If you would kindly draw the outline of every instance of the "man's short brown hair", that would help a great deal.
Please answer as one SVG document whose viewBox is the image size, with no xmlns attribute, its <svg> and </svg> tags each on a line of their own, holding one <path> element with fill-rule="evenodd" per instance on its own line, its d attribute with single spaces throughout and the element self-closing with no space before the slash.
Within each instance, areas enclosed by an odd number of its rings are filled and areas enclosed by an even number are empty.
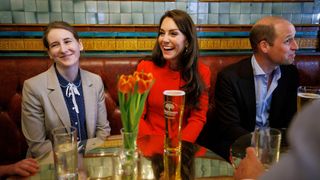
<svg viewBox="0 0 320 180">
<path fill-rule="evenodd" d="M 257 21 L 255 25 L 253 25 L 252 29 L 251 29 L 249 37 L 252 49 L 255 52 L 257 52 L 258 45 L 261 41 L 265 40 L 267 42 L 271 45 L 273 45 L 273 43 L 277 35 L 276 32 L 275 28 L 275 24 L 279 23 L 280 22 L 287 21 L 287 20 L 281 17 L 275 16 L 267 16 Z"/>
</svg>

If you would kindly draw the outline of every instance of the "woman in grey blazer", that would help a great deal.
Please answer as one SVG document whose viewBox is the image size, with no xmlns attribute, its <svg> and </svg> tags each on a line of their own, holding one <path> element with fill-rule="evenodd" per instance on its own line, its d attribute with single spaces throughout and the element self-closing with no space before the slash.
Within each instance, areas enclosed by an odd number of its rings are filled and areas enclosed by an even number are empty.
<svg viewBox="0 0 320 180">
<path fill-rule="evenodd" d="M 78 142 L 90 138 L 98 137 L 104 140 L 110 133 L 110 129 L 105 104 L 104 88 L 100 76 L 81 69 L 79 65 L 80 51 L 84 50 L 82 43 L 73 27 L 65 22 L 52 22 L 47 27 L 44 33 L 43 40 L 44 45 L 47 49 L 49 56 L 54 62 L 52 66 L 46 71 L 24 82 L 22 104 L 22 129 L 27 141 L 29 147 L 27 156 L 39 157 L 44 155 L 52 150 L 52 139 L 51 130 L 56 127 L 63 126 L 72 126 L 77 128 L 78 132 Z"/>
</svg>

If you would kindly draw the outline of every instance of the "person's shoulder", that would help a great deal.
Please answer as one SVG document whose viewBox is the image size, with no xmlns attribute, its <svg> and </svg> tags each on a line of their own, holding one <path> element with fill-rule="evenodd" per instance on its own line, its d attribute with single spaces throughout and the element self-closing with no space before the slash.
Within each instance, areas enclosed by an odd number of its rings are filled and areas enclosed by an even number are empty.
<svg viewBox="0 0 320 180">
<path fill-rule="evenodd" d="M 248 71 L 248 67 L 251 67 L 251 59 L 249 58 L 244 58 L 246 59 L 242 59 L 237 62 L 230 64 L 224 67 L 219 73 L 220 74 L 238 74 L 238 72 Z"/>
<path fill-rule="evenodd" d="M 141 66 L 153 66 L 154 65 L 153 61 L 149 60 L 142 59 L 142 61 L 141 59 L 138 65 Z"/>
<path fill-rule="evenodd" d="M 36 84 L 40 83 L 45 82 L 46 78 L 47 80 L 48 72 L 50 70 L 47 70 L 43 72 L 30 78 L 25 80 L 24 83 L 27 84 Z"/>
<path fill-rule="evenodd" d="M 210 70 L 209 66 L 205 64 L 204 63 L 199 61 L 198 63 L 198 67 L 200 72 L 202 71 L 205 72 L 209 72 Z"/>
<path fill-rule="evenodd" d="M 47 92 L 44 90 L 46 90 L 48 83 L 49 70 L 46 71 L 41 73 L 28 79 L 23 82 L 23 92 L 33 92 L 35 94 L 41 94 Z"/>
<path fill-rule="evenodd" d="M 206 76 L 205 77 L 210 75 L 211 73 L 209 66 L 201 62 L 198 63 L 198 68 L 199 72 L 202 76 Z"/>
<path fill-rule="evenodd" d="M 101 78 L 100 75 L 97 74 L 83 69 L 80 69 L 81 75 L 86 76 L 88 77 L 97 79 Z"/>
<path fill-rule="evenodd" d="M 102 79 L 103 78 L 99 75 L 89 71 L 82 69 L 80 69 L 81 74 L 81 78 L 84 80 L 89 81 L 94 83 L 103 84 Z"/>
<path fill-rule="evenodd" d="M 287 80 L 292 80 L 292 82 L 294 82 L 298 83 L 299 79 L 299 74 L 298 70 L 295 65 L 291 65 L 293 64 L 289 65 L 280 65 L 281 75 L 281 77 Z"/>
<path fill-rule="evenodd" d="M 248 66 L 249 64 L 251 67 L 251 58 L 244 58 L 246 59 L 242 59 L 227 66 L 226 67 L 225 69 L 236 69 Z"/>
<path fill-rule="evenodd" d="M 145 59 L 141 60 L 138 64 L 137 69 L 139 71 L 143 70 L 145 71 L 149 71 L 155 66 L 153 62 L 150 60 L 143 60 Z"/>
<path fill-rule="evenodd" d="M 290 74 L 290 72 L 295 73 L 298 71 L 296 66 L 292 64 L 288 65 L 280 65 L 280 67 L 281 71 L 285 72 L 289 72 Z"/>
</svg>

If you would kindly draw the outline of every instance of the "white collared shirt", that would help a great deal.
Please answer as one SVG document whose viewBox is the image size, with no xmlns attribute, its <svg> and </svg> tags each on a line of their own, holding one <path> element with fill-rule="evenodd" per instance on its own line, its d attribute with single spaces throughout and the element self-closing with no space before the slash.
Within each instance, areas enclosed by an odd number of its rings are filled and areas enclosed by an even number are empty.
<svg viewBox="0 0 320 180">
<path fill-rule="evenodd" d="M 271 105 L 272 95 L 273 91 L 275 90 L 278 85 L 278 81 L 281 77 L 281 73 L 280 68 L 278 65 L 272 72 L 273 74 L 273 78 L 270 85 L 270 86 L 268 90 L 268 82 L 269 74 L 266 74 L 259 65 L 253 55 L 251 59 L 251 62 L 253 70 L 255 88 L 256 106 L 256 127 L 264 127 L 269 126 L 268 118 Z"/>
</svg>

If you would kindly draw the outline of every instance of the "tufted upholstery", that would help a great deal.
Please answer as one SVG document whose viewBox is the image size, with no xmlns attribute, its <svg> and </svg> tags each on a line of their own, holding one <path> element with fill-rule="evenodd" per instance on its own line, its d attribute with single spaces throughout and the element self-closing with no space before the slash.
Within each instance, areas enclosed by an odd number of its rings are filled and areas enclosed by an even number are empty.
<svg viewBox="0 0 320 180">
<path fill-rule="evenodd" d="M 21 115 L 21 93 L 24 80 L 36 75 L 48 69 L 52 62 L 46 57 L 0 57 L 0 148 L 0 164 L 11 163 L 19 160 L 25 157 L 27 146 L 23 135 L 21 131 L 21 125 L 20 121 Z M 85 69 L 100 75 L 102 77 L 105 88 L 105 93 L 108 118 L 112 130 L 110 134 L 118 134 L 121 127 L 120 114 L 118 107 L 117 91 L 116 87 L 117 77 L 121 74 L 132 74 L 140 58 L 136 57 L 116 57 L 112 58 L 108 57 L 87 57 L 81 59 L 81 67 Z M 301 85 L 315 85 L 320 86 L 320 55 L 300 55 L 296 57 L 295 64 L 299 71 Z M 214 111 L 214 91 L 217 73 L 226 66 L 236 62 L 248 56 L 249 55 L 240 55 L 236 56 L 201 56 L 200 60 L 209 66 L 212 74 L 211 81 L 209 112 Z"/>
</svg>

